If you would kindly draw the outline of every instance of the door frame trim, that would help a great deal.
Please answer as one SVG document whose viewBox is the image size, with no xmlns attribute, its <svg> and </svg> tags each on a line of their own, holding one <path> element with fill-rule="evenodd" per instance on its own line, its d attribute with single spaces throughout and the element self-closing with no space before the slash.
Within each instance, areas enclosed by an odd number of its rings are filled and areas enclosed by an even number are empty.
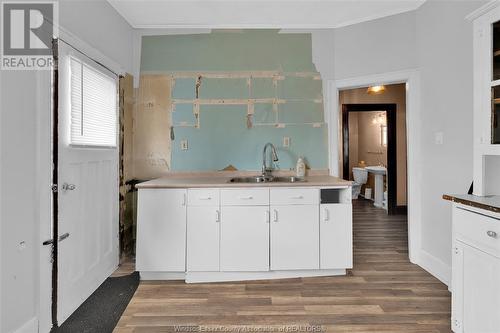
<svg viewBox="0 0 500 333">
<path fill-rule="evenodd" d="M 44 75 L 44 71 L 40 71 L 36 74 L 37 86 L 37 114 L 36 125 L 37 131 L 36 135 L 38 144 L 37 176 L 37 183 L 35 186 L 39 195 L 37 199 L 38 203 L 39 228 L 37 230 L 39 242 L 38 246 L 42 246 L 42 242 L 48 239 L 47 234 L 42 230 L 41 226 L 51 224 L 53 217 L 51 184 L 52 186 L 52 172 L 54 157 L 54 152 L 52 151 L 53 139 L 53 135 L 52 102 L 52 80 L 49 75 Z M 124 74 L 126 71 L 121 65 L 105 55 L 100 51 L 73 34 L 63 27 L 59 25 L 59 37 L 70 43 L 117 73 Z M 42 250 L 39 253 L 38 269 L 39 297 L 37 306 L 37 325 L 39 330 L 43 330 L 47 328 L 39 326 L 45 322 L 51 322 L 51 318 L 45 318 L 46 306 L 52 302 L 46 299 L 51 293 L 44 284 L 45 280 L 51 278 L 43 276 L 47 275 L 47 270 L 43 268 L 47 263 Z M 50 99 L 47 100 L 47 94 L 51 94 Z"/>
<path fill-rule="evenodd" d="M 52 325 L 51 314 L 51 301 L 52 265 L 48 266 L 52 250 L 41 244 L 45 241 L 52 238 L 52 234 L 48 232 L 52 225 L 52 193 L 51 189 L 52 179 L 52 100 L 52 71 L 37 71 L 36 78 L 36 99 L 37 103 L 36 118 L 37 158 L 36 156 L 37 169 L 35 189 L 37 194 L 37 214 L 39 222 L 37 232 L 38 266 L 37 271 L 39 275 L 37 280 L 39 288 L 38 292 L 37 317 L 37 328 L 40 332 L 50 330 Z"/>
<path fill-rule="evenodd" d="M 349 125 L 348 116 L 349 112 L 365 112 L 386 111 L 387 133 L 387 165 L 388 209 L 389 216 L 396 213 L 397 199 L 397 136 L 396 129 L 397 125 L 396 120 L 397 108 L 397 104 L 393 103 L 372 103 L 368 104 L 360 103 L 347 103 L 342 105 L 342 130 L 343 178 L 349 181 Z"/>
<path fill-rule="evenodd" d="M 58 47 L 59 44 L 57 39 L 53 39 L 52 47 L 54 66 L 53 72 L 52 101 L 52 188 L 52 198 L 52 254 L 52 295 L 51 309 L 52 327 L 58 327 L 57 316 L 58 282 L 58 237 L 59 233 L 58 212 L 58 165 L 59 161 L 58 157 L 59 145 L 59 76 L 58 61 L 59 63 Z"/>
<path fill-rule="evenodd" d="M 341 141 L 339 128 L 340 124 L 340 109 L 339 91 L 379 84 L 389 84 L 406 83 L 406 115 L 407 137 L 407 160 L 408 226 L 409 258 L 412 263 L 419 264 L 421 249 L 421 195 L 422 191 L 420 166 L 421 162 L 421 144 L 420 135 L 421 131 L 420 116 L 420 73 L 418 69 L 409 69 L 405 70 L 334 80 L 327 80 L 327 93 L 325 113 L 325 117 L 328 123 L 328 141 L 330 174 L 339 177 L 340 173 L 340 145 Z"/>
</svg>

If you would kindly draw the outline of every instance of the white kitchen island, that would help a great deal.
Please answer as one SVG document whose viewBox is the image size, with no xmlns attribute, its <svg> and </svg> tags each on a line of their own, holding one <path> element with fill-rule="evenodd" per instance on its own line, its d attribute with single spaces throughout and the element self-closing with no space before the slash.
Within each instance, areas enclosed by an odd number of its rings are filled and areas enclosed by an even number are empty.
<svg viewBox="0 0 500 333">
<path fill-rule="evenodd" d="M 136 267 L 143 280 L 183 279 L 187 282 L 205 282 L 342 275 L 352 266 L 352 220 L 351 183 L 331 176 L 317 176 L 307 177 L 305 182 L 289 183 L 230 183 L 230 177 L 210 176 L 175 177 L 162 178 L 138 184 L 138 201 Z"/>
</svg>

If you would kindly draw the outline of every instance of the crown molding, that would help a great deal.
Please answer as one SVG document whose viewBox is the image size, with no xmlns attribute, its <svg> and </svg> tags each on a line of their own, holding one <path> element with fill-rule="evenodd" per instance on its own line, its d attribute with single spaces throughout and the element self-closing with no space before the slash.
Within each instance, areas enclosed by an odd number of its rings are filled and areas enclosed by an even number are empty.
<svg viewBox="0 0 500 333">
<path fill-rule="evenodd" d="M 493 0 L 483 5 L 472 12 L 465 17 L 465 19 L 469 21 L 473 21 L 481 16 L 494 9 L 500 5 L 500 1 L 498 0 Z"/>
</svg>

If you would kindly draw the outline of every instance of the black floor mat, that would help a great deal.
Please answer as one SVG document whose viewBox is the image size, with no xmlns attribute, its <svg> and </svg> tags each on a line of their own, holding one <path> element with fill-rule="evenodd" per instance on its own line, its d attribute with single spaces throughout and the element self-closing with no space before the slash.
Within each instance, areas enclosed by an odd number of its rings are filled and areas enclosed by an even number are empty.
<svg viewBox="0 0 500 333">
<path fill-rule="evenodd" d="M 139 283 L 139 273 L 135 272 L 127 276 L 119 277 L 109 277 L 100 286 L 60 327 L 52 330 L 55 333 L 103 333 L 112 332 L 131 299 Z"/>
</svg>

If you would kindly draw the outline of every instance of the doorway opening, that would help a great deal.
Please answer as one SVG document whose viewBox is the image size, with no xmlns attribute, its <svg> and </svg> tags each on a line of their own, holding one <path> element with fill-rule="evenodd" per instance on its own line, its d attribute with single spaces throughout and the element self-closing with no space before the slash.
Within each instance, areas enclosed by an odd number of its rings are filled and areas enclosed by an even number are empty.
<svg viewBox="0 0 500 333">
<path fill-rule="evenodd" d="M 406 89 L 405 84 L 386 85 L 381 93 L 371 94 L 369 87 L 359 88 L 339 91 L 342 129 L 341 154 L 341 174 L 344 179 L 354 181 L 353 190 L 353 199 L 359 198 L 373 201 L 374 206 L 381 209 L 385 209 L 389 215 L 400 214 L 406 214 L 406 186 L 406 95 Z"/>
</svg>

